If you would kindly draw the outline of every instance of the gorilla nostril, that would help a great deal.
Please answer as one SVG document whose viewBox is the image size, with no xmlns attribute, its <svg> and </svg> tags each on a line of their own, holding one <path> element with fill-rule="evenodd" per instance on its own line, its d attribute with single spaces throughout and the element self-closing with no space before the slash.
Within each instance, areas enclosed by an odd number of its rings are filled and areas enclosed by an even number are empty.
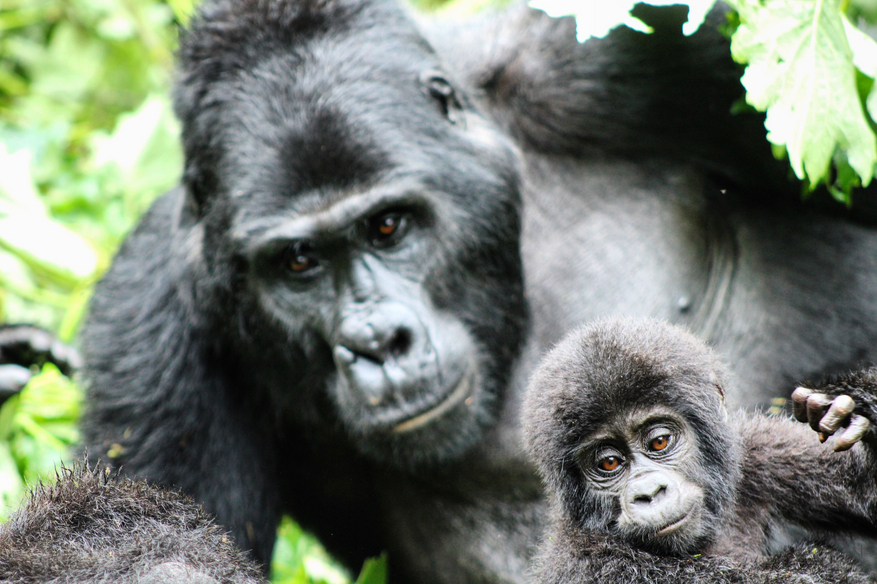
<svg viewBox="0 0 877 584">
<path fill-rule="evenodd" d="M 407 329 L 399 329 L 390 340 L 387 345 L 387 356 L 397 357 L 406 353 L 407 353 L 411 346 L 412 342 L 411 332 Z"/>
<path fill-rule="evenodd" d="M 667 491 L 667 486 L 659 486 L 651 493 L 641 493 L 634 496 L 632 502 L 636 505 L 649 505 L 663 498 Z"/>
</svg>

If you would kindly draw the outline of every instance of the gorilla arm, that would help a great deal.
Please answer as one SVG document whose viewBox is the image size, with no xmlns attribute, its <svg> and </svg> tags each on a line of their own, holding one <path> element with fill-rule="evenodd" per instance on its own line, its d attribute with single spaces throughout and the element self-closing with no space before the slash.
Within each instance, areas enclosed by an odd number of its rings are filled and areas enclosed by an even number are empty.
<svg viewBox="0 0 877 584">
<path fill-rule="evenodd" d="M 444 28 L 429 39 L 477 96 L 487 97 L 494 120 L 519 141 L 541 152 L 583 156 L 609 151 L 637 155 L 674 152 L 684 156 L 749 189 L 773 195 L 789 192 L 786 170 L 773 159 L 764 140 L 763 118 L 757 115 L 732 115 L 732 104 L 743 95 L 739 67 L 728 58 L 728 41 L 715 30 L 726 19 L 723 9 L 715 8 L 696 35 L 682 35 L 686 12 L 665 7 L 640 15 L 655 31 L 646 35 L 621 26 L 602 39 L 593 38 L 578 44 L 573 18 L 550 18 L 542 12 L 521 7 L 487 21 L 460 22 L 452 32 Z M 466 38 L 502 38 L 505 42 L 472 44 Z"/>
<path fill-rule="evenodd" d="M 133 477 L 145 477 L 183 491 L 201 503 L 234 536 L 237 547 L 253 551 L 258 562 L 268 562 L 280 513 L 275 484 L 277 476 L 272 463 L 267 433 L 272 418 L 254 419 L 257 408 L 242 407 L 251 398 L 244 383 L 236 388 L 226 370 L 235 366 L 217 355 L 212 342 L 217 334 L 201 329 L 202 316 L 192 307 L 192 285 L 200 276 L 198 247 L 191 230 L 180 226 L 169 235 L 162 229 L 175 221 L 182 191 L 175 189 L 156 202 L 123 247 L 92 301 L 89 324 L 84 333 L 88 356 L 84 374 L 89 401 L 83 419 L 83 446 L 92 462 L 100 460 Z M 228 493 L 247 493 L 238 500 L 230 500 Z"/>
<path fill-rule="evenodd" d="M 833 401 L 826 394 L 800 388 L 793 396 L 796 419 L 807 422 L 820 434 L 819 439 L 809 427 L 791 420 L 760 416 L 740 416 L 737 421 L 743 444 L 742 476 L 738 497 L 740 517 L 759 518 L 758 523 L 765 527 L 767 516 L 778 517 L 806 527 L 829 531 L 852 530 L 868 535 L 877 535 L 877 461 L 873 448 L 868 442 L 873 440 L 873 432 L 868 430 L 868 418 L 861 414 L 853 414 L 853 400 L 842 394 Z M 825 444 L 820 444 L 839 428 L 840 433 Z M 833 386 L 821 391 L 838 396 Z M 866 444 L 854 445 L 864 435 L 867 439 Z M 819 424 L 823 419 L 825 423 L 820 431 Z"/>
</svg>

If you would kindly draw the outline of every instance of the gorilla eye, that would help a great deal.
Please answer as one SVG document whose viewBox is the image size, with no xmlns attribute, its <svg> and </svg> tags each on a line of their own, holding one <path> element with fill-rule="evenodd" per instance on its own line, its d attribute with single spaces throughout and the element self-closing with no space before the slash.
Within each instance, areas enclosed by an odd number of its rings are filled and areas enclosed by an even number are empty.
<svg viewBox="0 0 877 584">
<path fill-rule="evenodd" d="M 670 435 L 661 435 L 651 440 L 649 444 L 649 449 L 656 452 L 663 451 L 669 446 L 670 442 Z"/>
<path fill-rule="evenodd" d="M 307 241 L 296 241 L 288 250 L 286 254 L 284 263 L 287 268 L 296 274 L 302 274 L 318 266 L 319 263 L 311 246 Z"/>
<path fill-rule="evenodd" d="M 379 247 L 393 244 L 403 235 L 407 222 L 405 215 L 399 212 L 391 211 L 377 216 L 370 221 L 368 237 L 372 244 Z"/>
<path fill-rule="evenodd" d="M 606 457 L 605 457 L 598 462 L 598 467 L 602 470 L 606 472 L 612 472 L 619 468 L 621 464 L 621 459 L 617 456 L 611 455 Z"/>
</svg>

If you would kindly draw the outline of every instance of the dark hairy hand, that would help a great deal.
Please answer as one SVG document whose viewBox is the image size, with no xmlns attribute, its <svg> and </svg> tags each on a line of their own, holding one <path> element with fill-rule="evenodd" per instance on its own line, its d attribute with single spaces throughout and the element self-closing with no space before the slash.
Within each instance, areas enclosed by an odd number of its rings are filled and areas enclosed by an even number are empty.
<svg viewBox="0 0 877 584">
<path fill-rule="evenodd" d="M 70 375 L 81 365 L 81 358 L 76 350 L 58 340 L 53 334 L 38 327 L 30 325 L 1 325 L 0 330 L 0 403 L 20 391 L 27 383 L 32 375 L 31 366 L 35 365 L 39 366 L 47 362 L 52 362 L 66 375 Z"/>
<path fill-rule="evenodd" d="M 818 432 L 820 440 L 824 441 L 830 436 L 839 433 L 834 443 L 834 451 L 848 450 L 857 442 L 863 440 L 871 427 L 869 415 L 871 408 L 864 408 L 850 395 L 862 392 L 863 388 L 840 383 L 848 393 L 834 394 L 839 385 L 831 384 L 824 388 L 814 389 L 799 387 L 792 394 L 794 416 L 799 421 L 808 423 L 814 431 Z M 863 400 L 867 404 L 870 400 Z"/>
</svg>

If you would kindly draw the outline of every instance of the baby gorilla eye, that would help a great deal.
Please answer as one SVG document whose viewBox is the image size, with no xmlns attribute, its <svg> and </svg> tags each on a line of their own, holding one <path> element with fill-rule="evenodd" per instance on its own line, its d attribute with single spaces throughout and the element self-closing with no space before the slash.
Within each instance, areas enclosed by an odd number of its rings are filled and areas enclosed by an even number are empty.
<svg viewBox="0 0 877 584">
<path fill-rule="evenodd" d="M 670 442 L 670 435 L 662 435 L 651 440 L 649 444 L 650 450 L 655 451 L 660 451 L 664 450 L 669 446 Z"/>
<path fill-rule="evenodd" d="M 611 455 L 606 457 L 605 457 L 598 462 L 598 467 L 602 470 L 606 472 L 612 472 L 618 469 L 621 464 L 621 459 L 616 456 Z"/>
</svg>

